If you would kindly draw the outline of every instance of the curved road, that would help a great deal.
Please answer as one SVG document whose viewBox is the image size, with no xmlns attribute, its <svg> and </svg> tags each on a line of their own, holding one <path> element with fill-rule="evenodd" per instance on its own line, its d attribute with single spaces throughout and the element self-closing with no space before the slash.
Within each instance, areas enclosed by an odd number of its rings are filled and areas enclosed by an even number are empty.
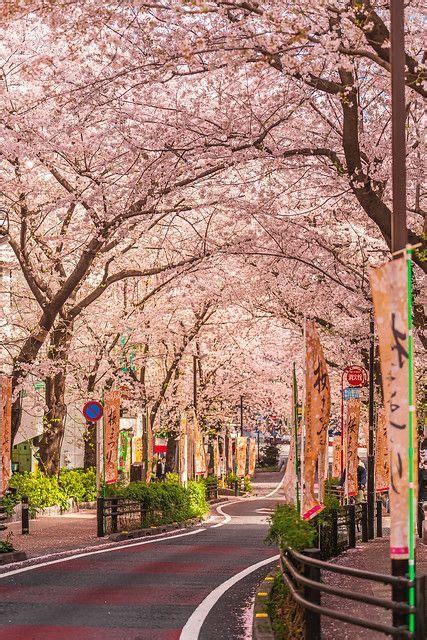
<svg viewBox="0 0 427 640">
<path fill-rule="evenodd" d="M 234 500 L 219 507 L 217 516 L 189 531 L 120 544 L 107 550 L 99 549 L 58 561 L 10 571 L 0 576 L 0 640 L 180 640 L 237 640 L 252 636 L 244 630 L 252 625 L 247 610 L 257 583 L 270 567 L 269 563 L 245 575 L 227 590 L 221 585 L 249 567 L 275 556 L 276 550 L 264 544 L 268 515 L 279 500 L 277 492 L 273 496 Z M 261 489 L 258 484 L 257 493 L 267 493 Z"/>
</svg>

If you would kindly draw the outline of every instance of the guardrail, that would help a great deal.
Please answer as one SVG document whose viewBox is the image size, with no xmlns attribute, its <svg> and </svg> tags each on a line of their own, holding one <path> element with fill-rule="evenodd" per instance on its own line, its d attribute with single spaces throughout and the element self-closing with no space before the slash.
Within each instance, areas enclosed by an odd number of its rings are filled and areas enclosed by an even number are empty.
<svg viewBox="0 0 427 640">
<path fill-rule="evenodd" d="M 427 631 L 427 576 L 424 575 L 416 578 L 416 607 L 411 607 L 405 602 L 371 596 L 354 591 L 347 590 L 325 583 L 322 578 L 322 570 L 352 577 L 363 580 L 389 585 L 396 589 L 406 590 L 414 585 L 408 578 L 363 571 L 319 560 L 321 549 L 307 549 L 302 554 L 287 548 L 281 555 L 280 563 L 283 579 L 293 598 L 305 611 L 305 640 L 321 640 L 321 617 L 325 616 L 349 623 L 357 627 L 368 629 L 401 639 L 418 640 L 425 640 Z M 411 633 L 407 623 L 399 626 L 394 623 L 386 624 L 375 621 L 375 610 L 364 618 L 357 617 L 345 612 L 348 600 L 365 603 L 371 607 L 382 608 L 390 611 L 396 619 L 412 614 L 416 615 L 416 631 Z M 338 610 L 322 606 L 321 593 L 333 594 L 343 600 L 343 606 Z"/>
</svg>

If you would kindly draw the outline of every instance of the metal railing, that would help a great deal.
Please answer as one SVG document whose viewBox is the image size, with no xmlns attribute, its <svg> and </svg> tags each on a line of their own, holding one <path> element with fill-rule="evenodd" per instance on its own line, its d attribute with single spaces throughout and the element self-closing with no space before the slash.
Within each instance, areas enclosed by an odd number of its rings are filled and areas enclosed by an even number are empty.
<svg viewBox="0 0 427 640">
<path fill-rule="evenodd" d="M 305 640 L 321 640 L 321 617 L 325 616 L 363 628 L 401 639 L 425 640 L 427 629 L 427 576 L 421 576 L 416 578 L 416 608 L 410 607 L 407 603 L 368 595 L 328 584 L 322 580 L 322 570 L 373 582 L 377 582 L 406 590 L 414 585 L 408 578 L 364 571 L 320 560 L 321 549 L 309 549 L 299 553 L 287 548 L 281 555 L 280 563 L 283 579 L 293 599 L 304 609 Z M 348 600 L 364 603 L 370 607 L 382 608 L 394 613 L 398 612 L 406 616 L 413 613 L 416 617 L 416 632 L 411 632 L 407 624 L 400 626 L 375 621 L 375 610 L 371 610 L 371 615 L 361 618 L 345 612 Z M 339 610 L 322 606 L 321 593 L 326 593 L 340 598 L 343 602 Z"/>
<path fill-rule="evenodd" d="M 138 524 L 143 527 L 146 514 L 142 502 L 125 498 L 109 497 L 97 497 L 97 537 L 103 537 L 108 533 L 117 533 L 119 530 L 120 519 L 124 517 L 133 516 L 132 520 Z"/>
</svg>

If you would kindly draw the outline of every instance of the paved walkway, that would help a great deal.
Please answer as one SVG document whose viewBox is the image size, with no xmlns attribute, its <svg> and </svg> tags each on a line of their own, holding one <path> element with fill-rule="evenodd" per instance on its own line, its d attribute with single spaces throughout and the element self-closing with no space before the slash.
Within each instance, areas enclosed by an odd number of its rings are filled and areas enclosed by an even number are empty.
<svg viewBox="0 0 427 640">
<path fill-rule="evenodd" d="M 374 539 L 367 543 L 359 544 L 357 548 L 348 551 L 341 555 L 334 563 L 345 566 L 351 566 L 362 570 L 390 574 L 389 543 L 389 538 Z M 373 631 L 352 626 L 323 616 L 322 623 L 322 640 L 384 640 L 384 635 Z M 365 605 L 365 604 L 324 594 L 322 598 L 322 605 L 334 609 L 351 611 L 352 615 L 365 619 L 369 619 L 387 624 L 391 623 L 391 614 L 383 609 Z M 345 590 L 351 590 L 382 598 L 390 598 L 392 589 L 388 586 L 357 579 L 337 574 L 325 572 L 323 576 L 324 581 Z M 417 548 L 417 570 L 419 574 L 427 573 L 427 546 L 420 543 Z"/>
</svg>

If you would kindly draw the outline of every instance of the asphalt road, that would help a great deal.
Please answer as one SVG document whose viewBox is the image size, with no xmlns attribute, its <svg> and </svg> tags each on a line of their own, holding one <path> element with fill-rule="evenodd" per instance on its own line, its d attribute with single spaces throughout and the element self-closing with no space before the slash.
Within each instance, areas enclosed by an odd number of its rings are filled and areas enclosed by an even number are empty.
<svg viewBox="0 0 427 640">
<path fill-rule="evenodd" d="M 254 564 L 274 556 L 278 552 L 264 543 L 267 527 L 267 517 L 278 501 L 277 494 L 271 498 L 260 497 L 222 506 L 223 514 L 193 530 L 170 535 L 161 539 L 126 543 L 106 552 L 94 551 L 86 555 L 36 567 L 13 575 L 0 575 L 0 640 L 179 640 L 235 640 L 250 638 L 250 605 L 253 592 L 260 578 L 268 572 L 269 564 L 249 574 L 219 596 L 211 593 L 226 581 Z M 279 476 L 264 478 L 269 488 Z M 180 632 L 187 623 L 186 637 Z M 263 493 L 262 489 L 258 484 L 257 493 Z"/>
</svg>

